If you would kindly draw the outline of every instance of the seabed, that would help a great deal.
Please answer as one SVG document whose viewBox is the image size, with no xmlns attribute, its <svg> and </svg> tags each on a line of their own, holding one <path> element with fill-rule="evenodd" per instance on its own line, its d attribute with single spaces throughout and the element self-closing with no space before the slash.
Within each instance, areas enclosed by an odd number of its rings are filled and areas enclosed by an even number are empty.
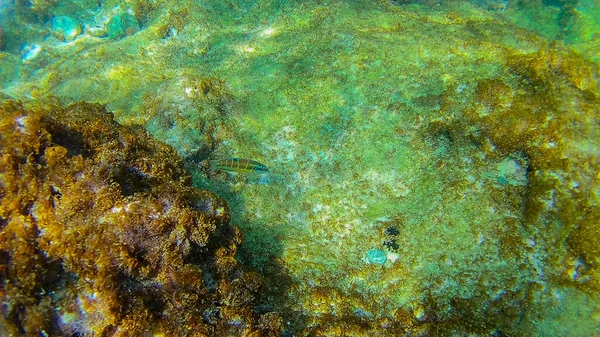
<svg viewBox="0 0 600 337">
<path fill-rule="evenodd" d="M 0 336 L 600 336 L 600 2 L 596 0 L 348 1 L 316 0 L 192 1 L 27 1 L 0 2 Z M 210 162 L 244 157 L 269 168 L 251 173 L 217 171 Z"/>
</svg>

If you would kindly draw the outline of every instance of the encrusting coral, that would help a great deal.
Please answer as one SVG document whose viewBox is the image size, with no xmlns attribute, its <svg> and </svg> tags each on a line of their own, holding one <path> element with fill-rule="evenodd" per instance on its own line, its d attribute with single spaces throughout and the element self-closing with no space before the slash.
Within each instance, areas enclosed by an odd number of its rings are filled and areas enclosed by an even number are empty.
<svg viewBox="0 0 600 337">
<path fill-rule="evenodd" d="M 229 207 L 212 193 L 191 188 L 181 160 L 172 148 L 152 140 L 144 131 L 120 126 L 102 106 L 78 102 L 65 108 L 52 104 L 27 110 L 19 103 L 9 101 L 0 105 L 0 286 L 0 334 L 5 335 L 48 335 L 133 336 L 147 333 L 170 336 L 279 336 L 282 330 L 281 319 L 274 313 L 257 314 L 250 307 L 261 284 L 260 275 L 242 270 L 233 257 L 242 235 L 237 228 L 229 225 Z"/>
</svg>

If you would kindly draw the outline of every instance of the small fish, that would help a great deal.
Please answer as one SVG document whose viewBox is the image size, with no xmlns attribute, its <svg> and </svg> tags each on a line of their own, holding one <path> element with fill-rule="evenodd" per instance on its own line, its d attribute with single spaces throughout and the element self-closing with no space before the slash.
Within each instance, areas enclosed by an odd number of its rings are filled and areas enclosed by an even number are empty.
<svg viewBox="0 0 600 337">
<path fill-rule="evenodd" d="M 233 158 L 229 159 L 211 161 L 211 166 L 212 170 L 221 171 L 231 173 L 248 173 L 253 172 L 264 173 L 269 172 L 268 168 L 264 165 L 256 161 L 248 159 L 240 158 Z"/>
</svg>

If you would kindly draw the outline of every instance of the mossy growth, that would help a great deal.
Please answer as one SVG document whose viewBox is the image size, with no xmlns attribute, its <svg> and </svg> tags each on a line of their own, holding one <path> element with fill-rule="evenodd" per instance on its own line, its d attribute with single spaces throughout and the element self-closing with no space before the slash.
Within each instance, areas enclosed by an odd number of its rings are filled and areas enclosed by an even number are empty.
<svg viewBox="0 0 600 337">
<path fill-rule="evenodd" d="M 251 309 L 254 299 L 261 286 L 261 276 L 242 270 L 233 257 L 242 239 L 239 229 L 229 225 L 230 214 L 227 204 L 212 193 L 191 188 L 181 160 L 174 149 L 153 140 L 140 128 L 119 126 L 102 106 L 78 103 L 64 108 L 50 103 L 26 109 L 18 102 L 7 101 L 0 106 L 0 288 L 0 335 L 80 335 L 131 336 L 148 334 L 178 336 L 190 335 L 207 336 L 279 336 L 282 330 L 280 317 L 272 313 L 257 314 Z"/>
<path fill-rule="evenodd" d="M 524 215 L 521 226 L 532 232 L 539 242 L 531 242 L 531 245 L 541 244 L 551 247 L 544 262 L 547 266 L 546 273 L 552 282 L 576 286 L 589 292 L 598 291 L 600 276 L 600 253 L 598 235 L 600 224 L 598 213 L 599 197 L 599 154 L 595 144 L 600 135 L 594 125 L 598 125 L 600 108 L 598 68 L 595 64 L 587 62 L 581 57 L 559 46 L 544 48 L 530 54 L 510 53 L 505 54 L 508 74 L 500 78 L 485 79 L 478 82 L 475 92 L 475 102 L 462 114 L 453 116 L 451 121 L 442 122 L 457 137 L 467 137 L 481 144 L 489 156 L 498 158 L 516 152 L 521 153 L 527 158 L 529 183 L 525 192 Z M 460 111 L 458 103 L 449 98 L 444 101 L 443 107 L 447 111 Z"/>
<path fill-rule="evenodd" d="M 206 158 L 211 152 L 219 141 L 219 135 L 216 131 L 223 126 L 233 103 L 233 99 L 224 82 L 217 78 L 210 78 L 191 76 L 184 76 L 176 81 L 168 82 L 162 85 L 157 95 L 143 94 L 144 105 L 142 109 L 144 114 L 143 118 L 146 122 L 146 128 L 153 137 L 166 143 L 176 148 L 180 155 L 198 162 Z"/>
</svg>

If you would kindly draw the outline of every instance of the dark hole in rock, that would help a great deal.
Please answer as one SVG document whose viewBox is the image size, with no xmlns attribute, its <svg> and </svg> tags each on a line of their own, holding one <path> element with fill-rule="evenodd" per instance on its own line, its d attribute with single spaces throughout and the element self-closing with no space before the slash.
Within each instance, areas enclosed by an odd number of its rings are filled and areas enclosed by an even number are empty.
<svg viewBox="0 0 600 337">
<path fill-rule="evenodd" d="M 69 129 L 59 125 L 54 125 L 49 131 L 52 136 L 52 142 L 57 145 L 61 146 L 67 149 L 67 154 L 70 156 L 82 155 L 84 157 L 88 157 L 92 155 L 93 151 L 89 148 L 84 140 L 83 135 L 75 130 Z"/>
<path fill-rule="evenodd" d="M 151 313 L 157 316 L 159 316 L 164 312 L 165 304 L 160 298 L 159 290 L 157 289 L 146 288 L 140 295 L 142 299 L 145 304 L 145 308 Z"/>
<path fill-rule="evenodd" d="M 150 314 L 158 316 L 162 314 L 165 308 L 165 304 L 161 297 L 160 289 L 156 288 L 153 284 L 145 284 L 137 280 L 120 273 L 120 275 L 116 276 L 121 282 L 121 286 L 119 298 L 124 307 L 131 305 L 138 305 L 131 302 L 134 301 L 140 300 L 144 302 L 144 306 Z"/>
<path fill-rule="evenodd" d="M 19 305 L 11 310 L 9 313 L 7 318 L 14 323 L 17 328 L 19 333 L 24 335 L 27 332 L 24 327 L 22 323 L 24 318 L 25 318 L 26 313 L 26 309 L 23 305 Z"/>
<path fill-rule="evenodd" d="M 117 171 L 118 172 L 112 176 L 113 180 L 119 184 L 121 188 L 121 192 L 123 196 L 129 196 L 135 193 L 140 192 L 151 192 L 152 182 L 152 178 L 137 168 L 133 167 L 124 167 Z"/>
<path fill-rule="evenodd" d="M 215 266 L 213 259 L 208 259 L 206 258 L 215 254 L 214 250 L 207 247 L 201 247 L 196 244 L 192 244 L 190 254 L 184 259 L 184 263 L 189 264 L 193 264 L 198 266 L 202 269 L 202 273 L 205 287 L 208 292 L 215 292 L 218 287 L 218 273 Z"/>
<path fill-rule="evenodd" d="M 8 264 L 10 260 L 10 256 L 8 252 L 3 250 L 0 250 L 0 265 L 8 265 Z"/>
<path fill-rule="evenodd" d="M 23 163 L 36 164 L 43 164 L 44 160 L 44 157 L 47 146 L 43 145 L 42 146 L 39 150 L 39 152 L 32 153 L 32 155 L 27 157 L 25 162 Z"/>
<path fill-rule="evenodd" d="M 32 211 L 34 203 L 30 201 L 31 202 L 29 202 L 21 207 L 20 212 L 20 214 L 25 216 L 33 214 L 32 213 Z"/>
<path fill-rule="evenodd" d="M 57 199 L 61 199 L 62 197 L 62 193 L 61 195 L 60 189 L 55 186 L 51 185 L 50 188 L 51 195 L 57 198 Z"/>
<path fill-rule="evenodd" d="M 101 336 L 103 337 L 107 337 L 114 336 L 116 333 L 118 329 L 118 328 L 112 325 L 109 325 L 103 329 Z M 75 334 L 70 337 L 86 337 L 86 335 L 78 333 L 75 333 Z"/>
<path fill-rule="evenodd" d="M 6 251 L 0 250 L 0 270 L 6 270 L 6 269 L 10 262 L 10 256 L 8 252 Z M 0 274 L 0 284 L 4 285 L 6 280 L 5 279 L 5 273 L 3 272 L 1 273 Z"/>
<path fill-rule="evenodd" d="M 51 196 L 49 200 L 52 207 L 55 208 L 56 208 L 56 201 L 54 200 L 60 200 L 62 197 L 62 195 L 59 189 L 56 187 L 52 185 L 50 187 L 50 192 Z"/>
<path fill-rule="evenodd" d="M 68 277 L 74 275 L 68 275 L 63 266 L 61 261 L 49 261 L 44 269 L 42 281 L 42 287 L 47 291 L 45 292 L 57 291 L 64 287 L 64 283 L 67 281 Z M 40 250 L 39 255 L 44 254 Z"/>
</svg>

